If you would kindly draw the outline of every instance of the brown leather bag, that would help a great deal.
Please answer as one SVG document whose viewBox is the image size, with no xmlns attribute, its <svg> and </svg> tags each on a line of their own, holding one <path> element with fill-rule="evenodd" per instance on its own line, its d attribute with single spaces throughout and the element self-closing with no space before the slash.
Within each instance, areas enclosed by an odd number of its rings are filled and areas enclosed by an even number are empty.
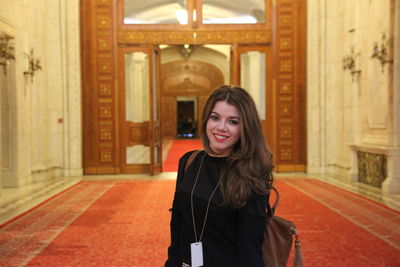
<svg viewBox="0 0 400 267">
<path fill-rule="evenodd" d="M 276 200 L 272 208 L 267 208 L 267 217 L 264 234 L 264 241 L 262 245 L 262 251 L 265 265 L 268 267 L 286 267 L 292 246 L 293 240 L 293 235 L 295 238 L 295 253 L 293 263 L 293 267 L 304 266 L 300 248 L 300 241 L 298 237 L 298 232 L 295 225 L 290 221 L 274 215 L 279 202 L 279 191 L 274 187 L 270 188 L 276 193 Z"/>
</svg>

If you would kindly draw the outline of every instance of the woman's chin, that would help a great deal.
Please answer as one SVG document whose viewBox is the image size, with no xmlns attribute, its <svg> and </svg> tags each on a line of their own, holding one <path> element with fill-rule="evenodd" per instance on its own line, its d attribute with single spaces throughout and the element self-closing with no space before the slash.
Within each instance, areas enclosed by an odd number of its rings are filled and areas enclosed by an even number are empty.
<svg viewBox="0 0 400 267">
<path fill-rule="evenodd" d="M 213 156 L 222 157 L 228 156 L 231 150 L 232 149 L 228 149 L 223 147 L 217 147 L 211 146 L 211 148 L 213 152 Z"/>
</svg>

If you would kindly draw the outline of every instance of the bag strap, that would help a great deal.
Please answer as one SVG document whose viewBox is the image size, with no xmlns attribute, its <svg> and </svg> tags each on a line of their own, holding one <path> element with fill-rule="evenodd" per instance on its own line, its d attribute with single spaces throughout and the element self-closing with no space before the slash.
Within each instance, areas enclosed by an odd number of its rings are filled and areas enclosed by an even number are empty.
<svg viewBox="0 0 400 267">
<path fill-rule="evenodd" d="M 275 192 L 276 196 L 275 202 L 274 203 L 272 207 L 271 206 L 271 210 L 268 210 L 268 214 L 271 216 L 273 216 L 277 208 L 279 203 L 280 197 L 279 191 L 273 186 L 271 186 L 270 191 L 270 193 L 272 189 Z"/>
<path fill-rule="evenodd" d="M 189 157 L 185 165 L 184 172 L 186 172 L 186 171 L 195 158 L 201 151 L 202 150 L 197 150 L 193 152 Z"/>
<path fill-rule="evenodd" d="M 194 159 L 201 151 L 202 150 L 197 150 L 193 152 L 189 157 L 185 164 L 184 172 L 186 172 L 187 169 L 190 165 Z M 169 210 L 171 213 L 172 209 L 172 208 L 170 208 Z"/>
</svg>

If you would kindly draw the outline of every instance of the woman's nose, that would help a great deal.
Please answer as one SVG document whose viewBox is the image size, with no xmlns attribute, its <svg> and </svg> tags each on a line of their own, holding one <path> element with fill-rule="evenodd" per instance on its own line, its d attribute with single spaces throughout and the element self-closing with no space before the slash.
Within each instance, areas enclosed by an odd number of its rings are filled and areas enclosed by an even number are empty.
<svg viewBox="0 0 400 267">
<path fill-rule="evenodd" d="M 217 127 L 218 130 L 225 131 L 227 130 L 226 123 L 225 121 L 221 120 L 220 121 Z"/>
</svg>

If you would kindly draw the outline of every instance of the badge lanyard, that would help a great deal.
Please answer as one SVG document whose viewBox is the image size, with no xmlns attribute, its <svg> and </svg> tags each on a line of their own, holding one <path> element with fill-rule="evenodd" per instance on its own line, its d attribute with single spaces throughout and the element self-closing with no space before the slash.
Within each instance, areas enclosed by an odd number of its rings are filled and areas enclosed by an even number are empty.
<svg viewBox="0 0 400 267">
<path fill-rule="evenodd" d="M 203 260 L 202 243 L 201 241 L 204 231 L 209 210 L 210 202 L 212 198 L 220 184 L 222 179 L 220 179 L 210 196 L 208 202 L 201 232 L 199 237 L 198 239 L 195 221 L 193 202 L 193 198 L 194 190 L 196 186 L 202 165 L 206 153 L 204 153 L 201 159 L 200 165 L 197 174 L 193 187 L 191 194 L 191 208 L 193 225 L 194 229 L 195 239 L 196 242 L 191 244 L 191 258 L 192 262 L 191 266 L 193 267 L 198 266 L 203 266 Z"/>
</svg>

